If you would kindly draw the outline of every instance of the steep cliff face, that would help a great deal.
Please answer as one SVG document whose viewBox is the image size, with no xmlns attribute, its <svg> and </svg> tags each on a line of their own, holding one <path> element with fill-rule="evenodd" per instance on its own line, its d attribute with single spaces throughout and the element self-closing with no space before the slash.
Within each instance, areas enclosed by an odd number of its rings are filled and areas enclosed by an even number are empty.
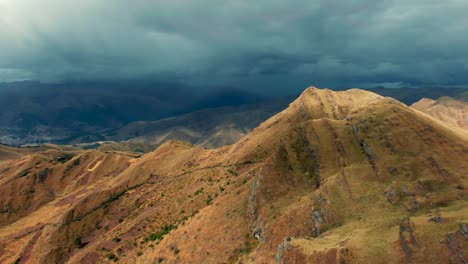
<svg viewBox="0 0 468 264">
<path fill-rule="evenodd" d="M 10 162 L 16 172 L 6 171 L 7 165 L 0 165 L 0 188 L 12 188 L 3 179 L 14 179 L 19 171 L 28 164 L 35 164 L 35 181 L 26 177 L 34 188 L 60 186 L 58 195 L 37 201 L 16 218 L 4 211 L 0 215 L 4 226 L 0 228 L 0 262 L 15 262 L 47 263 L 54 262 L 85 263 L 116 261 L 124 263 L 327 263 L 443 263 L 451 260 L 460 262 L 468 256 L 465 231 L 468 218 L 467 185 L 468 161 L 468 140 L 462 135 L 395 100 L 357 89 L 340 92 L 312 88 L 308 89 L 286 109 L 265 122 L 234 145 L 215 149 L 207 149 L 177 141 L 167 142 L 154 151 L 139 158 L 96 151 L 75 153 L 66 163 L 46 161 L 33 155 Z M 93 156 L 76 167 L 77 172 L 57 185 L 55 179 L 67 174 L 62 172 L 79 157 Z M 45 163 L 52 172 L 41 182 L 40 174 Z M 9 193 L 0 197 L 0 203 L 20 199 Z"/>
</svg>

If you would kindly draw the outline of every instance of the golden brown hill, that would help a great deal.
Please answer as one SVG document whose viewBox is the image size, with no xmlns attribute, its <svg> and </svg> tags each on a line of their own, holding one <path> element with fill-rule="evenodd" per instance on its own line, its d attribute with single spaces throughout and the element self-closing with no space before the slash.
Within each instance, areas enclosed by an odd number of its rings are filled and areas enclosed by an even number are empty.
<svg viewBox="0 0 468 264">
<path fill-rule="evenodd" d="M 23 154 L 21 150 L 11 147 L 3 145 L 0 145 L 0 163 L 5 161 L 21 157 Z"/>
<path fill-rule="evenodd" d="M 24 181 L 35 190 L 33 194 L 40 203 L 31 203 L 26 207 L 18 207 L 14 215 L 6 201 L 27 201 L 28 194 L 20 188 L 21 196 L 11 193 L 1 196 L 2 220 L 0 230 L 0 263 L 105 263 L 113 261 L 123 263 L 448 263 L 462 263 L 467 259 L 468 213 L 467 200 L 468 140 L 431 118 L 394 100 L 356 89 L 340 92 L 309 88 L 285 110 L 265 122 L 236 144 L 218 149 L 207 149 L 178 141 L 168 141 L 154 151 L 137 159 L 97 151 L 73 153 L 73 158 L 63 162 L 55 162 L 62 153 L 51 151 L 21 158 L 6 166 L 0 164 L 2 193 L 12 186 L 22 186 Z M 70 174 L 63 173 L 79 156 L 86 160 L 75 167 Z M 42 183 L 40 173 L 46 167 L 53 172 Z M 18 178 L 20 172 L 31 165 L 36 166 L 26 176 Z M 48 187 L 54 191 L 54 195 L 44 199 Z M 82 177 L 88 177 L 86 183 L 82 184 Z"/>
<path fill-rule="evenodd" d="M 462 129 L 468 132 L 468 101 L 464 100 L 458 100 L 448 97 L 442 97 L 436 100 L 424 98 L 410 106 L 413 108 L 423 112 L 454 127 Z"/>
</svg>

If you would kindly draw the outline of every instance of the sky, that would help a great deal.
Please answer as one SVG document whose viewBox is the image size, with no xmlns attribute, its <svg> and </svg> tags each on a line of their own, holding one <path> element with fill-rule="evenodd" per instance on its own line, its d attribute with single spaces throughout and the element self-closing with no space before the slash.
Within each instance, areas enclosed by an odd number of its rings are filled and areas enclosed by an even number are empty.
<svg viewBox="0 0 468 264">
<path fill-rule="evenodd" d="M 468 0 L 297 0 L 132 0 L 0 0 L 0 82 L 31 80 L 50 82 L 150 79 L 180 82 L 198 86 L 215 87 L 237 87 L 265 93 L 292 93 L 311 85 L 334 88 L 345 87 L 370 87 L 380 85 L 391 87 L 430 85 L 462 86 L 468 84 Z"/>
</svg>

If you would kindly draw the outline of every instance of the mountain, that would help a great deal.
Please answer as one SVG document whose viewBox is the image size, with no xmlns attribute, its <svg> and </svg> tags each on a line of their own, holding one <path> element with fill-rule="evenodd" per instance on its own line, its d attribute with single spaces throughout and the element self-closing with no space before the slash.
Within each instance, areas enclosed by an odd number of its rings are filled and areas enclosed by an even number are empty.
<svg viewBox="0 0 468 264">
<path fill-rule="evenodd" d="M 449 97 L 442 97 L 436 100 L 424 98 L 410 106 L 413 108 L 423 112 L 454 127 L 462 129 L 468 132 L 468 100 L 466 99 L 457 100 Z"/>
<path fill-rule="evenodd" d="M 262 122 L 286 107 L 291 98 L 287 97 L 264 96 L 248 92 L 248 88 L 238 89 L 231 87 L 214 88 L 194 87 L 178 82 L 165 82 L 154 80 L 131 80 L 127 81 L 44 83 L 31 81 L 0 83 L 0 143 L 17 146 L 44 143 L 67 144 L 94 143 L 103 141 L 128 140 L 134 142 L 144 142 L 158 145 L 170 139 L 184 140 L 209 147 L 217 147 L 234 143 Z M 390 88 L 378 87 L 370 90 L 379 94 L 392 97 L 409 105 L 425 97 L 436 99 L 442 96 L 449 96 L 456 98 L 467 89 L 459 88 Z"/>
<path fill-rule="evenodd" d="M 17 145 L 41 143 L 53 143 L 64 144 L 100 141 L 105 140 L 106 133 L 136 121 L 152 121 L 184 114 L 207 108 L 256 104 L 267 100 L 267 98 L 238 89 L 230 88 L 217 93 L 183 85 L 178 83 L 167 83 L 161 82 L 143 83 L 135 81 L 126 83 L 109 82 L 99 83 L 67 83 L 51 84 L 35 82 L 0 83 L 0 142 L 12 145 Z"/>
<path fill-rule="evenodd" d="M 206 109 L 174 117 L 153 121 L 140 121 L 131 123 L 108 134 L 106 139 L 117 141 L 121 141 L 138 142 L 148 144 L 159 145 L 169 140 L 174 139 L 186 141 L 190 143 L 212 148 L 232 144 L 236 142 L 251 131 L 262 122 L 266 120 L 273 115 L 279 112 L 287 106 L 291 100 L 290 96 L 256 104 L 250 104 L 239 106 L 230 106 Z"/>
<path fill-rule="evenodd" d="M 411 105 L 423 98 L 437 99 L 444 96 L 452 97 L 457 99 L 467 94 L 467 88 L 440 87 L 419 87 L 411 88 L 413 87 L 392 88 L 388 88 L 380 86 L 373 88 L 367 90 L 376 93 L 380 95 L 394 98 L 408 105 Z"/>
<path fill-rule="evenodd" d="M 235 144 L 215 149 L 209 149 L 174 140 L 164 143 L 154 151 L 139 157 L 122 152 L 107 152 L 54 147 L 30 150 L 26 154 L 20 149 L 5 148 L 2 152 L 21 153 L 7 156 L 0 165 L 0 263 L 104 263 L 112 261 L 123 263 L 446 263 L 463 263 L 467 256 L 468 217 L 467 182 L 468 137 L 449 128 L 438 121 L 393 99 L 356 89 L 340 92 L 309 88 L 286 109 L 266 121 Z"/>
</svg>

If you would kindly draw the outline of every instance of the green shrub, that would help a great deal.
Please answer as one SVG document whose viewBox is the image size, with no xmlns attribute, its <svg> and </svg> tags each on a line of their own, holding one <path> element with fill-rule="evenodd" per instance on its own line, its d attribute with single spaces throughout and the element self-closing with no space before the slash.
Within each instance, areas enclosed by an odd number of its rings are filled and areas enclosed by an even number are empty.
<svg viewBox="0 0 468 264">
<path fill-rule="evenodd" d="M 66 153 L 61 156 L 57 158 L 57 162 L 58 161 L 63 164 L 64 163 L 65 163 L 70 160 L 74 157 L 74 155 L 70 153 Z"/>
<path fill-rule="evenodd" d="M 86 244 L 87 243 L 83 243 L 81 239 L 81 237 L 76 238 L 73 242 L 73 245 L 77 248 L 83 248 Z"/>
<path fill-rule="evenodd" d="M 157 233 L 153 233 L 149 235 L 149 236 L 145 238 L 145 241 L 151 241 L 162 240 L 164 236 L 170 233 L 170 231 L 171 231 L 177 228 L 177 226 L 172 224 L 164 226 L 162 230 L 161 231 Z"/>
<path fill-rule="evenodd" d="M 203 193 L 204 188 L 203 187 L 199 189 L 195 192 L 195 196 L 196 195 Z"/>
<path fill-rule="evenodd" d="M 237 177 L 238 175 L 238 173 L 234 171 L 229 169 L 228 171 L 227 169 L 227 172 Z"/>
<path fill-rule="evenodd" d="M 209 196 L 208 194 L 208 197 L 206 201 L 207 206 L 208 205 L 212 204 L 213 199 L 210 194 Z"/>
<path fill-rule="evenodd" d="M 116 262 L 118 261 L 118 258 L 115 254 L 111 253 L 107 255 L 108 259 L 113 261 Z"/>
</svg>

